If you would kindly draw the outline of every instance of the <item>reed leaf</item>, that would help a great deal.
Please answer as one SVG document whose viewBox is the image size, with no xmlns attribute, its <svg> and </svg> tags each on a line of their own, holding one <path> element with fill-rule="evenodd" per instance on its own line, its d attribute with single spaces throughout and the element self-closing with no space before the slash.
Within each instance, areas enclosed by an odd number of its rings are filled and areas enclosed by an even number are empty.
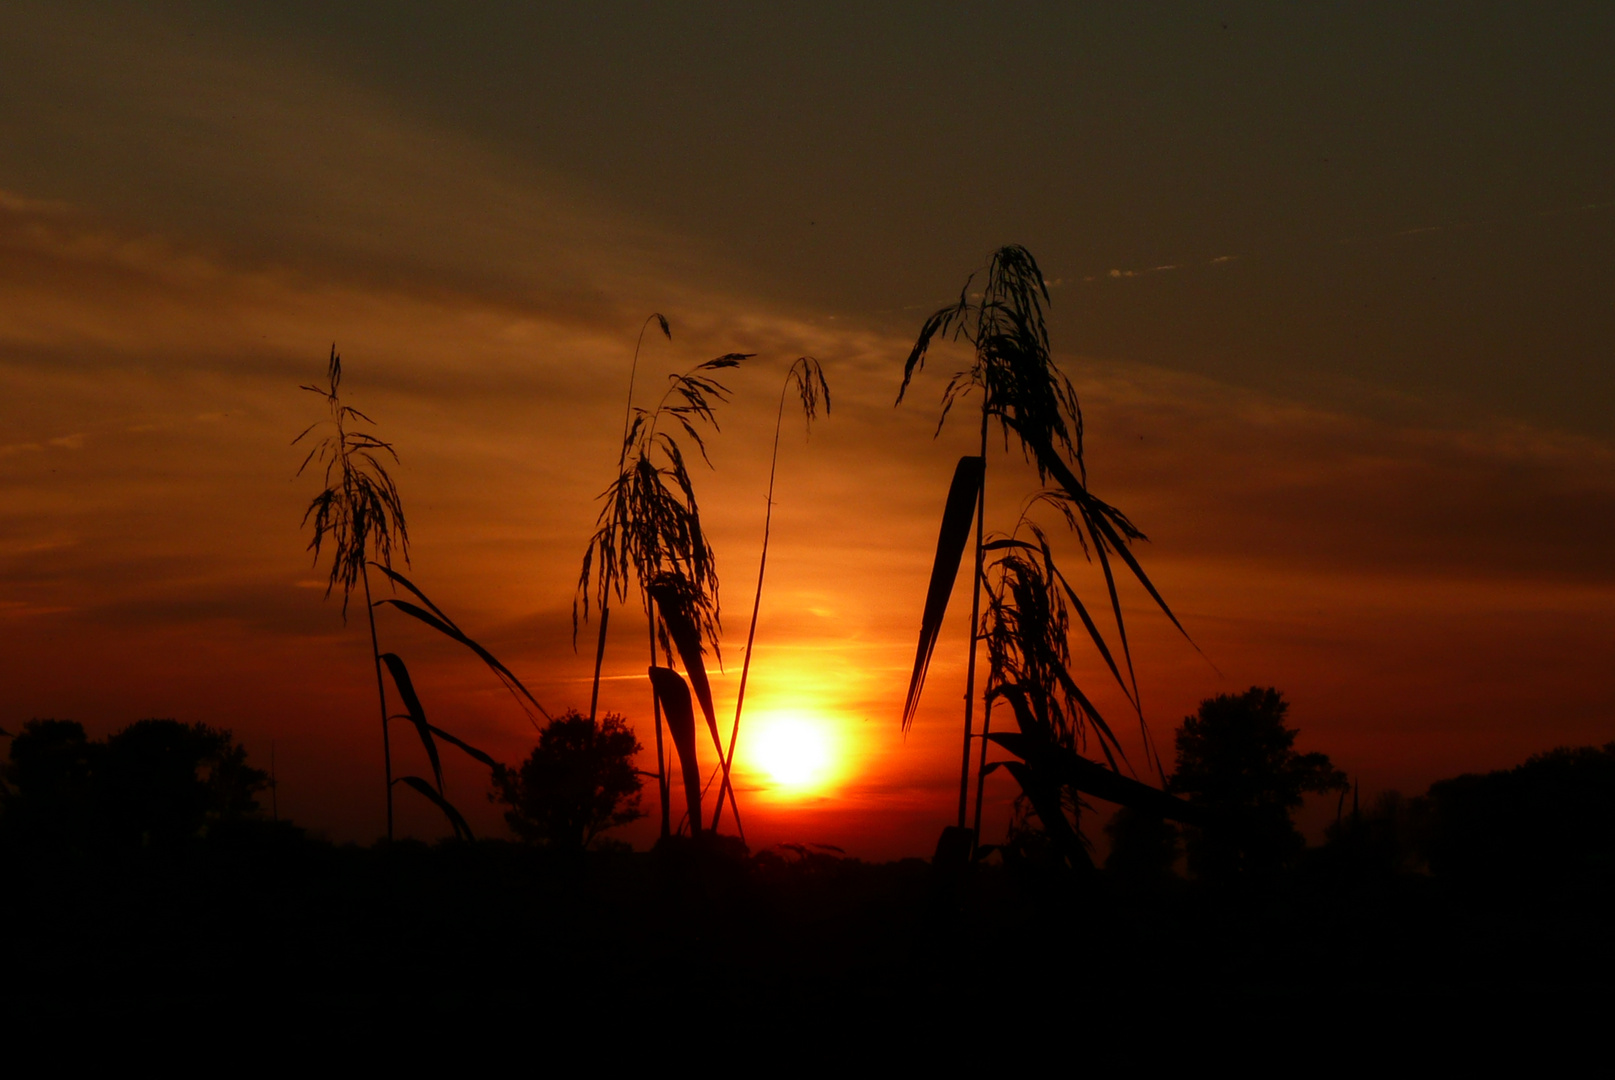
<svg viewBox="0 0 1615 1080">
<path fill-rule="evenodd" d="M 429 729 L 434 737 L 455 746 L 471 757 L 489 768 L 497 774 L 506 770 L 506 766 L 492 758 L 489 754 L 467 743 L 455 736 L 435 726 L 429 725 Z"/>
<path fill-rule="evenodd" d="M 964 456 L 958 461 L 950 487 L 939 534 L 922 620 L 914 664 L 903 713 L 902 728 L 906 732 L 910 727 L 916 714 L 925 679 L 966 544 L 985 476 L 985 459 L 979 456 Z"/>
<path fill-rule="evenodd" d="M 456 838 L 475 843 L 475 836 L 461 813 L 425 780 L 417 776 L 409 775 L 397 778 L 395 782 L 405 784 L 418 792 L 440 809 L 448 820 Z"/>
<path fill-rule="evenodd" d="M 1066 605 L 1067 588 L 1046 537 L 1037 525 L 1023 518 L 1020 527 L 1031 531 L 1033 542 L 1012 537 L 986 545 L 998 554 L 989 571 L 992 580 L 982 631 L 989 657 L 988 701 L 1003 698 L 1023 701 L 1053 742 L 1068 746 L 1085 742 L 1089 728 L 1097 735 L 1101 751 L 1114 768 L 1118 754 L 1125 762 L 1125 754 L 1104 717 L 1072 676 L 1069 646 L 1070 621 Z"/>
<path fill-rule="evenodd" d="M 987 736 L 990 741 L 1027 762 L 1036 759 L 1042 772 L 1077 791 L 1146 814 L 1194 825 L 1204 824 L 1207 816 L 1205 809 L 1137 780 L 1118 773 L 1086 758 L 1069 748 L 1052 744 L 1035 734 L 1004 732 L 994 732 Z"/>
<path fill-rule="evenodd" d="M 427 721 L 420 701 L 403 660 L 397 654 L 387 653 L 381 656 L 407 709 L 407 718 L 412 721 L 429 758 L 438 790 L 442 792 L 443 778 L 440 757 L 434 740 L 431 726 Z"/>
<path fill-rule="evenodd" d="M 420 621 L 471 650 L 491 669 L 521 706 L 536 729 L 537 725 L 528 707 L 528 703 L 548 721 L 554 718 L 515 675 L 489 651 L 464 632 L 416 586 L 407 578 L 388 567 L 377 564 L 372 564 L 390 579 L 420 599 L 429 611 L 408 602 L 391 598 L 376 602 L 376 606 L 390 605 Z"/>
<path fill-rule="evenodd" d="M 693 836 L 702 831 L 701 804 L 701 778 L 696 756 L 695 723 L 690 691 L 684 679 L 673 669 L 653 665 L 648 670 L 655 694 L 659 700 L 680 760 L 686 796 L 688 818 Z"/>
<path fill-rule="evenodd" d="M 1080 872 L 1092 872 L 1094 867 L 1081 835 L 1066 816 L 1061 786 L 1054 778 L 1047 776 L 1029 762 L 1019 761 L 1001 762 L 1003 768 L 1013 776 L 1059 851 L 1068 859 L 1072 867 Z"/>
<path fill-rule="evenodd" d="M 691 611 L 700 601 L 689 584 L 665 575 L 650 583 L 647 590 L 660 618 L 660 635 L 664 651 L 671 653 L 676 650 L 684 665 L 689 683 L 700 706 L 721 761 L 722 748 L 716 720 L 713 695 L 704 663 L 703 638 Z"/>
</svg>

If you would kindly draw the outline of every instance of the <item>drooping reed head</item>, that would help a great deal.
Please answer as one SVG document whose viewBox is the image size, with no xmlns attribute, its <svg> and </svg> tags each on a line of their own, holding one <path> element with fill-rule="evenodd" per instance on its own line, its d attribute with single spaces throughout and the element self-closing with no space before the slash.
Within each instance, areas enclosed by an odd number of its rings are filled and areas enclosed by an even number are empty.
<svg viewBox="0 0 1615 1080">
<path fill-rule="evenodd" d="M 728 400 L 728 389 L 708 373 L 737 366 L 750 354 L 727 354 L 670 378 L 668 388 L 655 409 L 635 408 L 625 434 L 621 471 L 602 495 L 604 503 L 584 557 L 573 611 L 575 636 L 580 614 L 587 619 L 591 600 L 601 607 L 613 596 L 624 601 L 631 577 L 647 588 L 651 583 L 676 581 L 691 592 L 691 610 L 716 653 L 718 626 L 718 580 L 714 555 L 701 523 L 700 512 L 684 451 L 677 438 L 662 427 L 673 422 L 692 440 L 703 461 L 709 462 L 700 426 L 719 430 L 714 407 Z"/>
<path fill-rule="evenodd" d="M 328 365 L 326 386 L 305 385 L 300 388 L 324 398 L 329 416 L 309 426 L 292 441 L 294 446 L 319 428 L 327 432 L 317 439 L 297 471 L 299 476 L 315 462 L 323 465 L 323 489 L 310 502 L 302 520 L 305 526 L 312 522 L 313 534 L 308 546 L 317 565 L 324 544 L 329 541 L 334 552 L 325 595 L 340 586 L 342 590 L 344 620 L 352 591 L 362 580 L 367 558 L 391 568 L 395 549 L 408 564 L 408 531 L 399 493 L 383 462 L 386 457 L 399 461 L 394 447 L 360 426 L 375 424 L 370 417 L 340 399 L 342 369 L 340 357 L 333 344 Z"/>
</svg>

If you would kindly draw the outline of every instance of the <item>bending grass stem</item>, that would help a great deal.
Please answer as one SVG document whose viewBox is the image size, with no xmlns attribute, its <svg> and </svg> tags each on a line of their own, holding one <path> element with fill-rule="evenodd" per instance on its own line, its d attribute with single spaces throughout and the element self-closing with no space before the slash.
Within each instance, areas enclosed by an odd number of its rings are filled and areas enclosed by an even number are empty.
<svg viewBox="0 0 1615 1080">
<path fill-rule="evenodd" d="M 782 391 L 778 408 L 765 513 L 765 527 L 756 589 L 741 677 L 737 694 L 735 715 L 724 770 L 724 778 L 713 819 L 712 831 L 717 831 L 724 804 L 725 795 L 730 793 L 730 771 L 732 766 L 760 608 L 771 528 L 771 519 L 779 443 L 783 420 L 783 408 L 790 385 L 789 377 Z M 738 810 L 738 801 L 733 801 L 733 811 L 740 838 L 744 843 L 744 834 Z"/>
<path fill-rule="evenodd" d="M 989 740 L 992 702 L 989 700 L 984 702 L 982 730 L 980 734 L 980 747 L 978 760 L 976 793 L 972 831 L 975 839 L 975 846 L 979 847 L 981 822 L 983 809 L 984 783 L 986 771 L 986 757 Z M 989 675 L 989 686 L 991 683 L 991 675 Z"/>
<path fill-rule="evenodd" d="M 362 570 L 370 634 L 372 642 L 373 658 L 377 683 L 384 747 L 384 767 L 386 787 L 387 840 L 394 840 L 394 820 L 393 787 L 390 758 L 390 736 L 379 646 L 374 616 L 374 608 L 368 576 L 368 564 Z"/>
</svg>

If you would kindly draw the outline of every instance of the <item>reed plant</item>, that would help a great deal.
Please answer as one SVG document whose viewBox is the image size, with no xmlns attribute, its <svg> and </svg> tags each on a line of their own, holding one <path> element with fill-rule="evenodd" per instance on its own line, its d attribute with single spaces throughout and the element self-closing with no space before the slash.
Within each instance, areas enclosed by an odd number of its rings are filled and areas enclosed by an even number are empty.
<svg viewBox="0 0 1615 1080">
<path fill-rule="evenodd" d="M 1012 442 L 1035 467 L 1044 489 L 1037 498 L 1060 514 L 1085 553 L 1101 567 L 1128 679 L 1122 686 L 1143 730 L 1146 752 L 1163 772 L 1145 726 L 1117 585 L 1117 562 L 1139 583 L 1180 632 L 1184 630 L 1130 548 L 1147 537 L 1120 511 L 1089 491 L 1083 444 L 1083 414 L 1074 387 L 1053 361 L 1046 322 L 1047 287 L 1036 261 L 1023 246 L 1007 246 L 993 253 L 980 292 L 972 293 L 975 275 L 968 278 L 957 301 L 926 319 L 905 364 L 899 404 L 937 340 L 960 340 L 972 347 L 971 363 L 951 376 L 942 395 L 938 432 L 955 406 L 973 394 L 979 399 L 979 453 L 958 462 L 944 513 L 903 718 L 904 730 L 911 726 L 973 519 L 972 595 L 957 828 L 965 833 L 970 779 L 976 685 L 978 642 L 991 639 L 982 625 L 981 600 L 988 583 L 983 559 L 990 550 L 984 532 L 988 432 L 996 421 L 1008 450 Z M 1062 594 L 1076 600 L 1068 585 L 1054 593 L 1052 556 L 1040 534 L 1036 546 L 1048 561 L 1041 566 L 1026 557 L 1026 542 L 1010 538 L 999 560 L 1000 591 L 995 593 L 996 615 L 987 621 L 1005 634 L 1001 646 L 1034 627 L 1040 646 L 1029 653 L 1004 652 L 1000 658 L 1039 680 L 1054 679 L 1040 709 L 1058 706 L 1056 730 L 1099 730 L 1107 758 L 1120 747 L 1069 679 L 1068 652 L 1050 651 L 1052 639 L 1066 637 Z M 1120 681 L 1120 669 L 1085 607 L 1079 607 L 1085 630 Z M 1001 670 L 998 698 L 1017 701 L 1015 669 Z M 1031 604 L 1039 590 L 1060 603 Z M 967 840 L 974 846 L 980 815 Z M 985 771 L 985 761 L 978 768 L 978 788 Z"/>
<path fill-rule="evenodd" d="M 647 620 L 662 836 L 671 835 L 670 779 L 663 730 L 664 710 L 684 770 L 688 825 L 693 835 L 701 832 L 700 786 L 696 771 L 690 686 L 695 690 L 723 771 L 727 773 L 703 657 L 707 646 L 720 658 L 718 580 L 714 555 L 704 530 L 685 451 L 675 433 L 680 431 L 710 468 L 702 428 L 718 431 L 715 407 L 728 400 L 728 390 L 713 373 L 736 367 L 752 354 L 730 353 L 670 377 L 664 393 L 652 409 L 632 405 L 632 380 L 617 475 L 601 496 L 604 504 L 583 557 L 574 606 L 574 631 L 589 618 L 591 601 L 602 617 L 591 702 L 597 703 L 604 648 L 604 622 L 610 604 L 626 602 L 631 584 L 636 584 Z M 658 659 L 665 654 L 670 666 L 675 652 L 684 665 L 690 684 Z M 666 320 L 653 315 L 669 337 Z"/>
<path fill-rule="evenodd" d="M 387 831 L 389 841 L 394 837 L 393 783 L 387 700 L 368 571 L 372 563 L 391 571 L 395 550 L 407 565 L 409 540 L 406 520 L 397 487 L 387 471 L 386 460 L 399 461 L 394 447 L 373 433 L 374 420 L 341 399 L 342 361 L 333 343 L 324 386 L 304 385 L 300 388 L 323 398 L 328 415 L 303 430 L 292 442 L 294 446 L 321 430 L 297 472 L 300 477 L 312 465 L 322 468 L 323 487 L 306 508 L 302 524 L 313 528 L 308 547 L 317 566 L 323 549 L 328 543 L 333 555 L 325 595 L 341 587 L 344 624 L 352 592 L 363 585 L 383 738 Z"/>
<path fill-rule="evenodd" d="M 735 707 L 735 713 L 724 761 L 724 780 L 720 789 L 711 827 L 714 832 L 718 830 L 726 795 L 730 794 L 730 778 L 753 651 L 767 563 L 780 437 L 785 406 L 794 387 L 809 431 L 817 415 L 821 399 L 826 415 L 831 411 L 830 393 L 819 362 L 811 357 L 800 357 L 790 366 L 781 392 L 771 455 L 769 481 L 765 504 L 765 521 L 757 582 Z M 736 811 L 736 825 L 743 841 L 744 834 Z"/>
</svg>

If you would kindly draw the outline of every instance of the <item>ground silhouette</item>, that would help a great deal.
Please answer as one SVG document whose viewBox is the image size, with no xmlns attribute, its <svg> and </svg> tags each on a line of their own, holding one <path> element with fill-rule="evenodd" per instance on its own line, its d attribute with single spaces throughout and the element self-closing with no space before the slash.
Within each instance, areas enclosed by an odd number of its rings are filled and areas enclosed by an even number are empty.
<svg viewBox="0 0 1615 1080">
<path fill-rule="evenodd" d="M 1461 1012 L 1469 1025 L 1506 1010 L 1512 1020 L 1550 1008 L 1564 1025 L 1601 1000 L 1615 949 L 1609 808 L 1615 804 L 1615 748 L 1553 751 L 1510 771 L 1444 781 L 1416 799 L 1370 799 L 1319 847 L 1305 848 L 1240 891 L 1162 870 L 1171 837 L 1146 820 L 1113 822 L 1118 852 L 1104 870 L 1081 876 L 1030 837 L 1008 857 L 942 873 L 922 859 L 873 864 L 803 845 L 749 853 L 733 837 L 669 838 L 650 852 L 562 850 L 498 840 L 334 846 L 249 809 L 261 781 L 222 731 L 150 721 L 105 740 L 86 739 L 77 724 L 30 723 L 11 744 L 0 811 L 0 924 L 8 928 L 3 1004 L 9 1017 L 215 1017 L 306 1026 L 306 1018 L 507 1017 L 558 1032 L 616 1030 L 619 1042 L 654 1024 L 690 1031 L 716 1008 L 741 1032 L 789 1027 L 816 1046 L 846 1045 L 859 1032 L 918 1040 L 932 1050 L 963 1034 L 957 995 L 983 986 L 1016 1032 L 1054 1048 L 1095 1040 L 1084 1060 L 1125 1063 L 1274 1054 L 1279 1039 L 1306 1037 L 1315 1053 L 1344 1053 L 1392 1032 L 1429 1035 L 1440 1016 Z M 628 987 L 656 989 L 642 1025 Z M 104 828 L 112 806 L 142 827 Z M 1399 838 L 1388 848 L 1362 839 L 1381 826 Z M 1467 844 L 1484 851 L 1485 874 L 1471 870 Z M 1368 850 L 1415 851 L 1408 860 L 1364 856 Z M 115 746 L 142 767 L 113 767 Z M 1123 1039 L 1149 1018 L 1147 1037 Z"/>
</svg>

